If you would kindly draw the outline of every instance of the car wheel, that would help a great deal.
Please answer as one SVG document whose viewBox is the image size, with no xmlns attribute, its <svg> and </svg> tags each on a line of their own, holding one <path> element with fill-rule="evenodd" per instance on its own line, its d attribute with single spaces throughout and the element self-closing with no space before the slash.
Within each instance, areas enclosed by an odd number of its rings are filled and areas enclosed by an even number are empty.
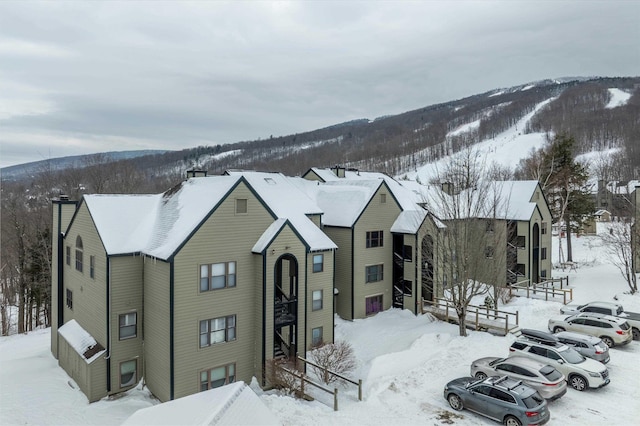
<svg viewBox="0 0 640 426">
<path fill-rule="evenodd" d="M 459 411 L 463 409 L 463 404 L 461 399 L 458 395 L 454 394 L 450 394 L 448 397 L 448 401 L 450 405 L 454 410 Z"/>
<path fill-rule="evenodd" d="M 475 375 L 476 378 L 482 380 L 483 380 L 487 378 L 487 375 L 485 373 L 481 372 L 477 372 Z"/>
<path fill-rule="evenodd" d="M 587 381 L 582 377 L 578 375 L 572 375 L 569 379 L 569 384 L 575 389 L 579 391 L 584 391 L 587 387 Z"/>
<path fill-rule="evenodd" d="M 612 347 L 614 346 L 614 340 L 607 336 L 602 336 L 601 339 L 607 346 L 611 348 Z"/>
<path fill-rule="evenodd" d="M 565 329 L 561 327 L 557 326 L 553 328 L 553 333 L 558 333 L 564 331 L 565 331 Z"/>
<path fill-rule="evenodd" d="M 632 328 L 632 333 L 634 341 L 635 340 L 640 340 L 640 330 L 636 328 Z"/>
<path fill-rule="evenodd" d="M 504 421 L 504 425 L 507 426 L 522 426 L 522 423 L 516 418 L 512 416 L 507 416 Z"/>
</svg>

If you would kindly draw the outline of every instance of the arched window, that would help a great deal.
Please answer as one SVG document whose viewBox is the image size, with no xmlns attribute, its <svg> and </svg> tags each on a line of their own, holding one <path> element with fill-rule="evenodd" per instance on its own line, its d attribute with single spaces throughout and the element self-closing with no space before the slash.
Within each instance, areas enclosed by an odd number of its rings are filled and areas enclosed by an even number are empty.
<svg viewBox="0 0 640 426">
<path fill-rule="evenodd" d="M 82 240 L 80 236 L 79 235 L 76 239 L 75 256 L 75 267 L 77 271 L 83 272 L 83 245 Z"/>
</svg>

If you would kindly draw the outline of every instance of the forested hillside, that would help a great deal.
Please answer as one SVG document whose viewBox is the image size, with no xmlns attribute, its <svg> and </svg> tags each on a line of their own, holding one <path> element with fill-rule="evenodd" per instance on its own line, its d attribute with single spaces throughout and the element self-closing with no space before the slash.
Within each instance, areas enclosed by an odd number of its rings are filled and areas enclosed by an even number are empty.
<svg viewBox="0 0 640 426">
<path fill-rule="evenodd" d="M 619 148 L 617 179 L 640 179 L 640 77 L 627 78 L 609 78 L 548 80 L 484 93 L 391 116 L 351 121 L 304 133 L 282 136 L 268 135 L 265 139 L 124 158 L 98 154 L 77 159 L 67 167 L 59 167 L 60 162 L 44 161 L 35 168 L 26 164 L 23 170 L 17 167 L 2 171 L 0 306 L 3 334 L 30 329 L 48 323 L 51 243 L 51 198 L 64 193 L 76 201 L 85 193 L 156 193 L 168 189 L 184 178 L 186 169 L 197 167 L 208 170 L 209 174 L 217 174 L 229 169 L 249 169 L 281 172 L 288 175 L 299 175 L 314 166 L 325 167 L 339 164 L 364 170 L 378 171 L 398 176 L 474 144 L 493 137 L 510 128 L 542 102 L 550 100 L 520 131 L 524 133 L 535 132 L 564 133 L 571 135 L 576 142 L 574 155 L 599 150 Z M 626 97 L 620 105 L 612 104 L 616 93 Z"/>
</svg>

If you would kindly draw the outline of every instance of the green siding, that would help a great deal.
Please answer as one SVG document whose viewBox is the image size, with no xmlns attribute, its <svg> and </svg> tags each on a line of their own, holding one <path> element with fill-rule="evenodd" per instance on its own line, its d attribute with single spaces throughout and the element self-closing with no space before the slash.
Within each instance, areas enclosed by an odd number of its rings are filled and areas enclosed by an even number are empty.
<svg viewBox="0 0 640 426">
<path fill-rule="evenodd" d="M 170 316 L 169 287 L 170 267 L 169 263 L 151 258 L 144 258 L 144 311 L 142 315 L 142 329 L 144 341 L 144 352 L 143 365 L 137 367 L 144 372 L 145 382 L 151 392 L 159 399 L 164 402 L 170 400 L 170 329 L 169 320 Z"/>
<path fill-rule="evenodd" d="M 251 251 L 253 246 L 273 220 L 271 216 L 245 185 L 241 184 L 234 190 L 182 248 L 175 258 L 174 339 L 175 399 L 199 391 L 199 371 L 235 362 L 237 379 L 249 382 L 255 373 L 255 343 L 261 330 L 256 324 L 255 306 L 257 298 L 262 299 L 261 284 L 256 282 L 255 259 Z M 237 340 L 230 342 L 220 343 L 204 348 L 199 348 L 199 321 L 233 314 L 237 316 Z M 199 265 L 204 264 L 236 261 L 236 287 L 199 293 Z M 248 214 L 235 215 L 235 198 L 248 199 Z"/>
<path fill-rule="evenodd" d="M 337 314 L 344 319 L 353 319 L 352 316 L 352 228 L 324 227 L 324 231 L 339 248 L 336 252 L 335 267 L 335 286 L 339 294 L 335 297 L 335 309 Z"/>
<path fill-rule="evenodd" d="M 110 277 L 111 285 L 110 292 L 111 350 L 111 393 L 119 392 L 128 388 L 120 388 L 119 364 L 124 361 L 139 359 L 137 374 L 139 379 L 141 377 L 142 355 L 142 317 L 143 311 L 142 307 L 143 285 L 143 257 L 139 256 L 110 257 Z M 119 315 L 132 312 L 137 313 L 137 333 L 135 338 L 120 340 L 119 335 Z"/>
<path fill-rule="evenodd" d="M 366 297 L 379 294 L 383 294 L 383 309 L 389 309 L 392 305 L 393 290 L 392 279 L 393 240 L 390 230 L 401 211 L 399 207 L 392 198 L 386 185 L 382 185 L 373 196 L 371 201 L 354 226 L 354 257 L 353 261 L 354 275 L 354 318 L 362 318 L 366 317 L 365 304 Z M 383 264 L 383 281 L 371 283 L 365 283 L 366 266 Z M 366 231 L 378 231 L 383 230 L 383 247 L 366 248 Z M 386 203 L 380 203 L 380 194 L 386 194 Z"/>
</svg>

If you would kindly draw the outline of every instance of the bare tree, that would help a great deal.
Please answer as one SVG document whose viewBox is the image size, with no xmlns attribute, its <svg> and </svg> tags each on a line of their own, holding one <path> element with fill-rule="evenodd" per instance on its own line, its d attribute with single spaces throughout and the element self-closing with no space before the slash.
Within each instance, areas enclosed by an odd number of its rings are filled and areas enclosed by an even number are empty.
<svg viewBox="0 0 640 426">
<path fill-rule="evenodd" d="M 352 347 L 347 341 L 338 341 L 334 343 L 323 344 L 312 350 L 309 356 L 312 362 L 313 362 L 321 367 L 312 366 L 313 370 L 320 379 L 326 384 L 339 380 L 339 377 L 329 373 L 334 372 L 340 374 L 350 373 L 355 368 L 356 364 L 355 355 Z"/>
<path fill-rule="evenodd" d="M 466 337 L 465 319 L 469 305 L 473 297 L 488 293 L 492 286 L 497 287 L 506 284 L 505 250 L 506 250 L 506 221 L 501 220 L 504 226 L 495 226 L 504 213 L 504 202 L 500 183 L 484 178 L 487 170 L 484 159 L 474 149 L 467 149 L 452 157 L 443 170 L 438 170 L 436 179 L 430 183 L 439 185 L 441 189 L 431 190 L 426 201 L 446 224 L 444 235 L 434 246 L 443 269 L 444 297 L 455 309 L 459 322 L 459 334 Z M 500 269 L 505 271 L 502 277 L 498 278 Z M 494 297 L 496 301 L 499 290 L 495 289 Z"/>
<path fill-rule="evenodd" d="M 637 275 L 634 270 L 634 263 L 633 259 L 634 253 L 632 249 L 632 233 L 634 229 L 627 219 L 622 221 L 611 222 L 606 224 L 607 231 L 601 234 L 600 237 L 606 250 L 606 254 L 611 263 L 616 266 L 627 283 L 632 294 L 638 292 Z"/>
</svg>

